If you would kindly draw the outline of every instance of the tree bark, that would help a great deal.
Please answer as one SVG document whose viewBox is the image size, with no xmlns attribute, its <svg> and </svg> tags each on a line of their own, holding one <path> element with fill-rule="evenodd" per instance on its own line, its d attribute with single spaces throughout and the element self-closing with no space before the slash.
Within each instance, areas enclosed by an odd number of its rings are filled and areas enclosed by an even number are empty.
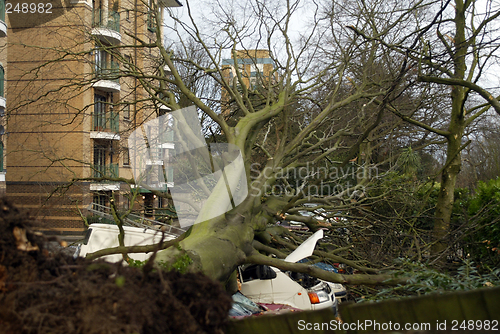
<svg viewBox="0 0 500 334">
<path fill-rule="evenodd" d="M 446 163 L 441 174 L 441 185 L 436 206 L 435 221 L 433 231 L 434 235 L 433 237 L 434 243 L 431 250 L 433 255 L 437 255 L 444 251 L 447 247 L 446 237 L 450 231 L 450 224 L 454 200 L 454 193 L 457 176 L 461 168 L 461 142 L 463 135 L 466 122 L 464 105 L 466 98 L 466 89 L 462 86 L 457 85 L 451 87 L 451 112 L 447 138 L 447 146 Z M 465 31 L 466 26 L 465 13 L 467 9 L 467 5 L 461 0 L 455 0 L 455 28 L 454 49 L 451 53 L 453 60 L 453 78 L 458 79 L 464 79 L 466 76 L 466 71 L 467 41 Z"/>
<path fill-rule="evenodd" d="M 461 167 L 460 143 L 461 135 L 455 133 L 452 139 L 448 140 L 447 157 L 447 162 L 441 173 L 441 184 L 437 200 L 434 225 L 433 230 L 433 237 L 434 243 L 431 250 L 432 254 L 436 255 L 440 254 L 447 249 L 448 244 L 446 238 L 449 232 L 454 200 L 454 192 L 457 176 Z"/>
<path fill-rule="evenodd" d="M 193 225 L 187 233 L 185 238 L 179 243 L 178 247 L 171 247 L 157 253 L 156 262 L 166 262 L 172 264 L 176 262 L 179 258 L 185 255 L 189 256 L 192 262 L 189 266 L 188 270 L 194 272 L 201 272 L 213 279 L 221 282 L 226 283 L 237 266 L 245 261 L 247 254 L 253 250 L 252 243 L 254 235 L 254 231 L 250 222 L 252 218 L 247 214 L 243 215 L 240 207 L 226 214 L 198 224 Z"/>
</svg>

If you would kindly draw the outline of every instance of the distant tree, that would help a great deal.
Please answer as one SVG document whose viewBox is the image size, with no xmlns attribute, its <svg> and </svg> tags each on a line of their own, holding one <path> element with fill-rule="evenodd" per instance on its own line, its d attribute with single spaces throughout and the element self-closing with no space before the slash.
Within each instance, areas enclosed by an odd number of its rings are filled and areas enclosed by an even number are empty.
<svg viewBox="0 0 500 334">
<path fill-rule="evenodd" d="M 393 30 L 366 31 L 364 27 L 353 28 L 359 35 L 364 36 L 367 41 L 381 43 L 385 47 L 401 54 L 408 70 L 416 71 L 419 82 L 449 91 L 449 106 L 444 112 L 443 123 L 438 126 L 417 119 L 412 115 L 393 108 L 392 112 L 408 122 L 433 133 L 446 141 L 446 156 L 441 171 L 441 186 L 437 201 L 433 234 L 434 240 L 433 253 L 437 255 L 448 249 L 447 237 L 450 230 L 450 223 L 456 183 L 462 164 L 461 152 L 469 143 L 464 140 L 465 131 L 477 119 L 484 116 L 488 110 L 493 109 L 500 115 L 500 104 L 495 91 L 488 88 L 488 84 L 483 82 L 485 74 L 496 58 L 498 44 L 496 20 L 500 15 L 497 1 L 447 0 L 449 1 L 421 1 L 410 11 L 399 9 L 407 4 L 386 3 L 386 6 L 402 10 L 403 14 L 398 17 L 397 23 L 408 29 L 401 28 L 396 34 Z M 377 22 L 372 12 L 365 12 L 366 21 L 373 25 Z M 478 103 L 476 97 L 480 97 L 486 102 Z M 392 10 L 393 15 L 398 11 Z"/>
</svg>

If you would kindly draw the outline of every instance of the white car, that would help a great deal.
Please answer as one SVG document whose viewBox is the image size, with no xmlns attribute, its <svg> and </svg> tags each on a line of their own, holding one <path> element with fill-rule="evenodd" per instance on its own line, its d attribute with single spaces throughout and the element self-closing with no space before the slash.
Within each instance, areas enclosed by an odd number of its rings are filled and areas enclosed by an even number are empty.
<svg viewBox="0 0 500 334">
<path fill-rule="evenodd" d="M 284 272 L 277 268 L 264 265 L 251 265 L 238 268 L 241 282 L 241 292 L 250 299 L 257 303 L 278 304 L 285 304 L 303 310 L 315 310 L 327 308 L 333 308 L 336 313 L 338 303 L 334 292 L 331 287 L 330 283 L 324 281 L 305 274 Z M 313 251 L 317 241 L 323 237 L 323 230 L 319 230 L 303 243 L 284 260 L 288 262 L 296 262 L 311 255 Z"/>
<path fill-rule="evenodd" d="M 83 242 L 78 248 L 74 255 L 75 257 L 79 256 L 84 257 L 89 253 L 108 248 L 119 246 L 118 238 L 119 230 L 117 225 L 109 224 L 91 224 L 87 231 Z M 149 245 L 161 242 L 162 231 L 146 228 L 123 226 L 124 232 L 124 246 L 130 246 Z M 145 261 L 153 254 L 151 253 L 128 253 L 129 257 L 134 260 Z M 117 262 L 122 260 L 122 254 L 114 254 L 101 257 L 109 262 Z M 175 236 L 169 234 L 165 234 L 164 241 L 172 240 Z"/>
<path fill-rule="evenodd" d="M 334 283 L 328 282 L 331 288 L 334 292 L 335 296 L 339 303 L 347 301 L 347 291 L 344 285 L 338 283 Z M 331 272 L 337 273 L 338 271 L 335 267 L 329 264 L 323 262 L 320 262 L 311 264 L 323 270 Z M 306 259 L 304 259 L 299 261 L 299 263 L 307 263 L 310 261 Z"/>
</svg>

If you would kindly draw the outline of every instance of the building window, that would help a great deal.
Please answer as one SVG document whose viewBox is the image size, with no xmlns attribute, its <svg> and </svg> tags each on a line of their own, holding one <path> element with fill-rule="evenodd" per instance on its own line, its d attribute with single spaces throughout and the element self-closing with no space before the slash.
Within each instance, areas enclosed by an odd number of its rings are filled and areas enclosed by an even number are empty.
<svg viewBox="0 0 500 334">
<path fill-rule="evenodd" d="M 106 116 L 107 98 L 104 96 L 95 93 L 94 98 L 94 104 L 93 127 L 93 131 L 103 131 L 106 127 Z"/>
<path fill-rule="evenodd" d="M 130 106 L 128 103 L 124 106 L 123 111 L 123 116 L 125 120 L 130 120 Z"/>
<path fill-rule="evenodd" d="M 4 168 L 4 164 L 3 157 L 4 157 L 3 153 L 4 149 L 4 145 L 2 141 L 0 141 L 0 172 L 3 172 Z"/>
<path fill-rule="evenodd" d="M 95 178 L 115 178 L 119 176 L 119 168 L 118 163 L 115 163 L 115 148 L 111 145 L 104 142 L 100 143 L 95 142 L 94 147 L 93 153 L 94 153 L 92 169 L 94 179 Z"/>
<path fill-rule="evenodd" d="M 4 76 L 5 74 L 4 69 L 0 64 L 0 96 L 3 97 L 4 97 Z"/>
<path fill-rule="evenodd" d="M 94 62 L 94 74 L 96 79 L 109 80 L 119 83 L 119 75 L 120 71 L 118 62 L 116 62 L 114 57 L 108 52 L 102 48 L 97 45 L 93 52 Z"/>
<path fill-rule="evenodd" d="M 106 148 L 100 145 L 96 145 L 94 148 L 94 165 L 99 166 L 105 166 L 106 164 Z"/>
<path fill-rule="evenodd" d="M 147 193 L 143 195 L 144 207 L 144 213 L 145 217 L 150 218 L 152 218 L 154 214 L 153 207 L 154 203 L 154 199 L 153 194 L 149 193 Z"/>
<path fill-rule="evenodd" d="M 156 17 L 155 17 L 153 1 L 151 0 L 149 0 L 148 3 L 147 23 L 147 29 L 152 32 L 154 32 L 156 29 Z"/>
<path fill-rule="evenodd" d="M 130 21 L 130 10 L 126 9 L 126 20 L 129 21 Z"/>
<path fill-rule="evenodd" d="M 128 166 L 130 165 L 130 161 L 129 148 L 127 147 L 123 147 L 123 151 L 122 149 L 123 155 L 123 164 L 124 166 Z"/>
<path fill-rule="evenodd" d="M 244 64 L 240 63 L 238 63 L 238 71 L 239 71 L 241 76 L 243 77 L 246 76 L 246 73 Z"/>
<path fill-rule="evenodd" d="M 106 71 L 107 66 L 106 61 L 107 55 L 106 51 L 103 50 L 97 47 L 94 51 L 95 71 L 96 75 L 99 75 L 104 74 L 102 73 Z"/>
<path fill-rule="evenodd" d="M 93 203 L 96 204 L 94 207 L 95 210 L 100 211 L 105 211 L 105 208 L 103 208 L 108 206 L 109 196 L 104 192 L 95 192 L 93 196 Z"/>
<path fill-rule="evenodd" d="M 123 205 L 123 209 L 125 210 L 129 210 L 131 206 L 130 203 L 131 199 L 127 196 L 124 196 Z"/>
<path fill-rule="evenodd" d="M 130 65 L 133 65 L 133 59 L 131 55 L 125 55 L 125 59 L 126 63 L 125 65 L 129 65 L 131 67 Z"/>
</svg>

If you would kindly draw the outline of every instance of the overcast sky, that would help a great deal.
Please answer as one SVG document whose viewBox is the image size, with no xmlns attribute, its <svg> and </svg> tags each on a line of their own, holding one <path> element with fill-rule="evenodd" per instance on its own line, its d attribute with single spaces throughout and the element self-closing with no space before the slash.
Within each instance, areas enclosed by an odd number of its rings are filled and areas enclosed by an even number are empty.
<svg viewBox="0 0 500 334">
<path fill-rule="evenodd" d="M 211 6 L 215 6 L 218 3 L 227 3 L 227 8 L 231 7 L 240 14 L 245 10 L 244 5 L 247 1 L 243 0 L 220 0 L 216 1 L 198 0 L 191 0 L 190 3 L 192 14 L 198 25 L 202 28 L 208 23 L 208 18 L 213 17 Z M 297 10 L 293 16 L 290 31 L 291 39 L 298 38 L 301 32 L 307 31 L 308 20 L 311 21 L 312 17 L 312 1 L 302 1 L 302 5 Z M 488 87 L 493 92 L 498 92 L 500 85 L 500 65 L 498 61 L 490 61 L 491 65 L 483 75 L 480 83 Z M 165 12 L 165 23 L 166 25 L 165 34 L 167 41 L 176 42 L 178 39 L 172 29 L 177 27 L 174 22 Z M 170 9 L 176 15 L 184 22 L 190 22 L 186 0 L 179 0 L 184 6 Z M 492 5 L 491 10 L 500 10 L 500 1 L 496 1 L 478 0 L 475 7 L 481 10 L 486 10 L 486 4 Z M 276 4 L 283 0 L 271 0 L 267 3 Z M 230 58 L 229 50 L 227 57 Z"/>
</svg>

